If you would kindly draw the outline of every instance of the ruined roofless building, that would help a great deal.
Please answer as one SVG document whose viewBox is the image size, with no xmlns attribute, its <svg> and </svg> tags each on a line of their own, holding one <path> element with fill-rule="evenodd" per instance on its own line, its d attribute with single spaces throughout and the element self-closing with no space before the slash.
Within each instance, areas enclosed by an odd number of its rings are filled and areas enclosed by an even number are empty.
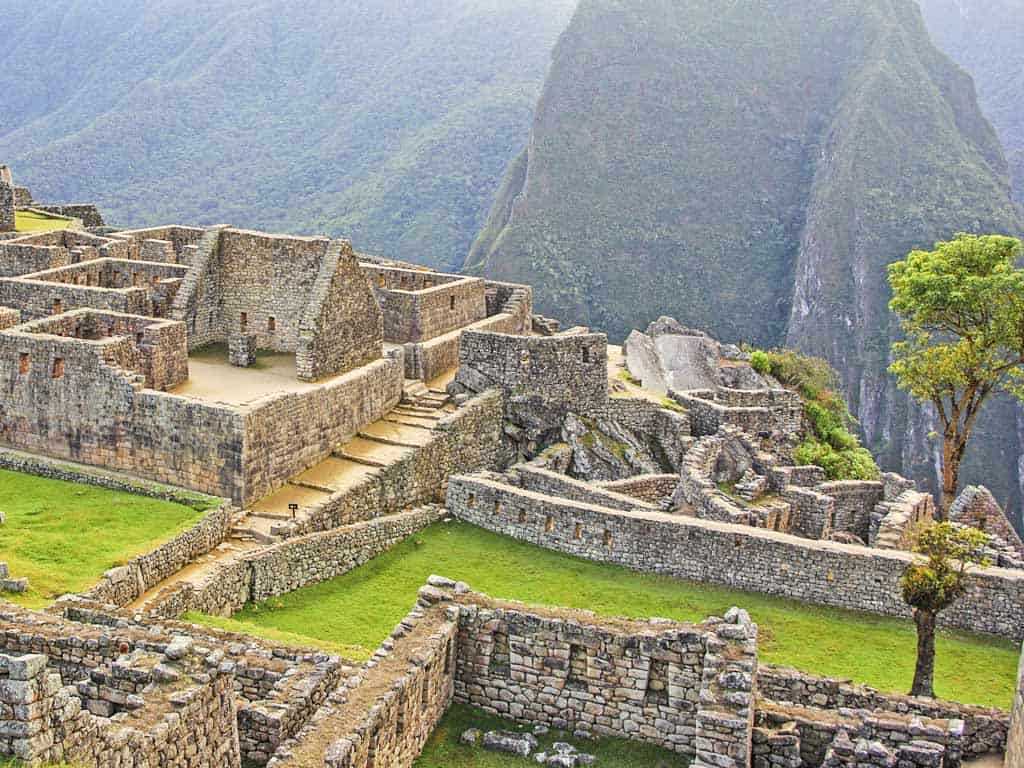
<svg viewBox="0 0 1024 768">
<path fill-rule="evenodd" d="M 15 230 L 15 210 L 14 187 L 10 170 L 6 165 L 0 165 L 0 232 L 10 232 Z"/>
</svg>

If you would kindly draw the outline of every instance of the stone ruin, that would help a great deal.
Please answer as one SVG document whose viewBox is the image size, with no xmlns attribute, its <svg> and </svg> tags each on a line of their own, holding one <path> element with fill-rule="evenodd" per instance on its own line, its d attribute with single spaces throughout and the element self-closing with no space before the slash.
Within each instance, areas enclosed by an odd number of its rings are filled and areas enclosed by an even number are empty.
<svg viewBox="0 0 1024 768">
<path fill-rule="evenodd" d="M 57 204 L 36 202 L 30 191 L 27 187 L 15 186 L 11 170 L 5 165 L 0 165 L 0 239 L 6 233 L 14 233 L 16 229 L 16 211 L 21 210 L 43 214 L 50 218 L 62 219 L 72 226 L 89 227 L 104 227 L 104 221 L 95 204 L 61 203 Z"/>
<path fill-rule="evenodd" d="M 489 598 L 451 580 L 433 576 L 414 607 L 367 664 L 182 623 L 188 610 L 227 617 L 244 606 L 346 573 L 446 515 L 557 551 L 629 568 L 891 616 L 908 616 L 897 587 L 919 524 L 933 518 L 934 502 L 905 479 L 888 473 L 876 482 L 828 482 L 820 468 L 793 466 L 792 448 L 804 428 L 800 396 L 755 373 L 741 351 L 663 317 L 621 350 L 599 333 L 534 316 L 529 287 L 435 272 L 354 252 L 348 241 L 275 235 L 231 228 L 170 226 L 141 230 L 78 228 L 0 240 L 0 446 L 0 466 L 178 500 L 191 489 L 225 499 L 189 531 L 109 572 L 84 595 L 67 596 L 42 613 L 0 604 L 0 751 L 31 764 L 68 759 L 84 766 L 258 765 L 345 768 L 410 767 L 451 701 L 472 705 L 525 726 L 647 742 L 691 756 L 700 768 L 859 766 L 956 768 L 965 756 L 1024 749 L 1019 714 L 895 695 L 758 662 L 757 627 L 741 608 L 699 624 L 609 619 L 557 608 L 539 609 Z M 958 519 L 998 534 L 998 567 L 972 575 L 968 594 L 941 618 L 946 625 L 1024 640 L 1024 576 L 1008 550 L 1018 544 L 976 492 L 957 511 Z M 566 749 L 543 756 L 548 765 L 580 764 L 579 754 Z M 237 393 L 209 383 L 228 376 Z"/>
</svg>

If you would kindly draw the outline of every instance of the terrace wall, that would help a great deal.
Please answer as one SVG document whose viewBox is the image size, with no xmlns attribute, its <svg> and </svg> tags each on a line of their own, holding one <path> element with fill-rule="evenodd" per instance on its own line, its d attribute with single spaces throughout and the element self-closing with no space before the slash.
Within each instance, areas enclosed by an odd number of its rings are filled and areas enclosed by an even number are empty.
<svg viewBox="0 0 1024 768">
<path fill-rule="evenodd" d="M 619 564 L 633 569 L 789 597 L 814 603 L 909 618 L 910 612 L 900 597 L 899 578 L 913 557 L 907 552 L 877 550 L 825 541 L 813 541 L 762 529 L 643 511 L 622 512 L 529 492 L 479 477 L 456 476 L 449 479 L 447 507 L 455 516 L 486 528 L 548 548 L 591 559 Z M 995 568 L 972 574 L 966 596 L 941 615 L 940 622 L 949 626 L 995 634 L 1018 640 L 1024 639 L 1024 572 Z"/>
</svg>

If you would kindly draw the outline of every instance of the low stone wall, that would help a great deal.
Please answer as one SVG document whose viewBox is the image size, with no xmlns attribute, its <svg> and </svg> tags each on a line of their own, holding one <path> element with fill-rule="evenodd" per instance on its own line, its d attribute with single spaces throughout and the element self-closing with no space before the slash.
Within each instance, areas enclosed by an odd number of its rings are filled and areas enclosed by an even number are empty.
<svg viewBox="0 0 1024 768">
<path fill-rule="evenodd" d="M 910 715 L 933 719 L 958 719 L 964 721 L 963 752 L 966 757 L 1003 752 L 1006 748 L 1010 716 L 1003 709 L 966 705 L 957 702 L 881 692 L 868 686 L 854 684 L 849 680 L 822 677 L 785 667 L 762 665 L 758 671 L 758 694 L 764 698 L 778 703 L 832 710 L 838 710 L 843 708 Z"/>
<path fill-rule="evenodd" d="M 109 473 L 99 468 L 59 462 L 48 458 L 7 449 L 0 449 L 0 468 L 78 484 L 85 484 L 173 502 L 189 506 L 200 504 L 207 505 L 215 498 L 181 488 L 142 481 L 120 473 Z"/>
<path fill-rule="evenodd" d="M 666 499 L 671 497 L 679 482 L 678 474 L 646 474 L 620 480 L 599 482 L 595 484 L 608 491 L 632 497 L 652 505 L 658 506 Z"/>
<path fill-rule="evenodd" d="M 1013 703 L 1012 714 L 1007 737 L 1005 764 L 1008 768 L 1024 765 L 1024 652 L 1022 656 Z"/>
<path fill-rule="evenodd" d="M 616 563 L 640 571 L 661 573 L 695 581 L 719 583 L 742 589 L 780 595 L 812 603 L 909 618 L 910 612 L 900 597 L 899 577 L 914 557 L 908 553 L 804 539 L 767 530 L 640 510 L 622 512 L 534 493 L 479 477 L 453 476 L 448 483 L 447 509 L 459 518 L 488 529 L 548 548 L 595 560 Z M 1017 640 L 1024 639 L 1024 572 L 994 568 L 971 574 L 967 594 L 941 615 L 940 622 L 947 626 L 995 634 Z"/>
<path fill-rule="evenodd" d="M 278 749 L 269 764 L 273 768 L 373 768 L 378 765 L 393 768 L 411 768 L 449 705 L 453 692 L 458 612 L 434 604 L 427 593 L 376 652 L 370 665 L 347 679 L 302 731 Z"/>
<path fill-rule="evenodd" d="M 83 595 L 88 599 L 119 606 L 127 605 L 148 590 L 179 571 L 199 557 L 211 551 L 224 541 L 231 527 L 235 508 L 227 501 L 208 513 L 195 525 L 154 550 L 131 559 L 127 564 L 107 571 L 99 583 Z"/>
<path fill-rule="evenodd" d="M 259 549 L 218 565 L 197 585 L 178 583 L 161 592 L 144 606 L 145 612 L 172 619 L 192 610 L 212 615 L 229 616 L 249 602 L 262 600 L 342 575 L 380 554 L 412 534 L 444 517 L 446 513 L 442 507 L 425 507 L 327 531 L 291 538 L 275 546 Z"/>
<path fill-rule="evenodd" d="M 122 694 L 117 699 L 132 701 L 133 707 L 118 721 L 88 712 L 73 687 L 63 687 L 58 674 L 47 671 L 45 655 L 11 656 L 0 654 L 0 754 L 11 755 L 30 766 L 62 761 L 85 767 L 105 768 L 114 764 L 126 768 L 146 768 L 157 765 L 163 768 L 238 768 L 240 757 L 234 701 L 230 676 L 222 674 L 216 665 L 196 665 L 197 677 L 182 679 L 186 685 L 170 692 L 150 691 L 145 698 Z M 163 660 L 168 671 L 180 665 Z M 184 676 L 189 673 L 184 670 L 173 674 Z"/>
<path fill-rule="evenodd" d="M 656 509 L 657 507 L 630 496 L 623 495 L 609 489 L 575 479 L 563 474 L 529 464 L 518 464 L 506 473 L 505 479 L 510 484 L 526 490 L 598 505 L 612 509 L 627 510 L 637 508 Z"/>
</svg>

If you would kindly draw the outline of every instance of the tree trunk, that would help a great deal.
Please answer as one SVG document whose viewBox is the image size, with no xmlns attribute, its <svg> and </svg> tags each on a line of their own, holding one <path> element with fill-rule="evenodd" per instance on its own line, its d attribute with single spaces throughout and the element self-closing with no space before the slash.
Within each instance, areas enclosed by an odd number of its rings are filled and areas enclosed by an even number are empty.
<svg viewBox="0 0 1024 768">
<path fill-rule="evenodd" d="M 956 449 L 954 442 L 956 438 L 946 437 L 944 441 L 944 446 L 942 468 L 942 486 L 941 499 L 938 520 L 948 520 L 949 511 L 956 497 L 958 487 L 961 458 Z"/>
<path fill-rule="evenodd" d="M 934 698 L 933 680 L 934 676 L 935 650 L 936 612 L 919 609 L 914 609 L 914 618 L 917 629 L 917 658 L 911 695 Z"/>
</svg>

